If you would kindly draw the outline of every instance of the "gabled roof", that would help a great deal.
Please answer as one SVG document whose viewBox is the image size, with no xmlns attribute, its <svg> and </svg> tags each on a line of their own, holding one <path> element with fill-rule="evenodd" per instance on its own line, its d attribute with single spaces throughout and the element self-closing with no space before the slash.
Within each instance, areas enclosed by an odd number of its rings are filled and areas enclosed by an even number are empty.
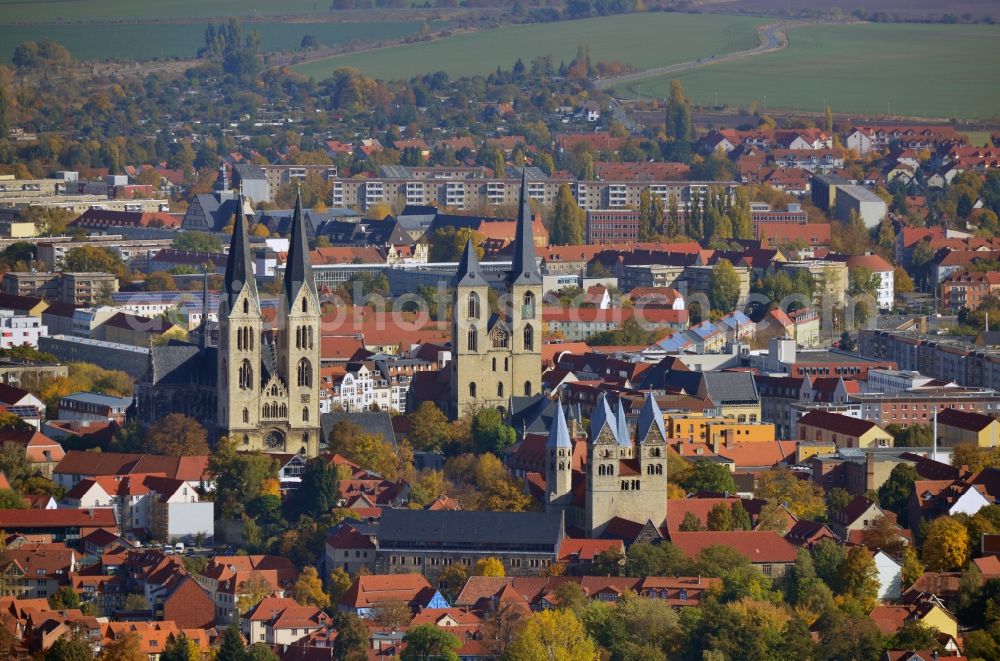
<svg viewBox="0 0 1000 661">
<path fill-rule="evenodd" d="M 309 250 L 307 233 L 303 216 L 301 195 L 300 190 L 297 194 L 289 242 L 289 248 L 283 283 L 284 289 L 286 306 L 290 308 L 302 287 L 306 287 L 314 293 L 317 291 L 309 258 Z"/>
<path fill-rule="evenodd" d="M 726 531 L 722 532 L 703 531 L 699 532 L 670 532 L 670 540 L 690 558 L 694 558 L 701 550 L 710 546 L 729 546 L 745 557 L 752 563 L 794 563 L 797 557 L 798 549 L 776 533 L 771 531 Z"/>
<path fill-rule="evenodd" d="M 598 403 L 593 412 L 591 423 L 590 441 L 594 443 L 606 425 L 608 427 L 616 443 L 621 445 L 617 423 L 615 416 L 612 412 L 607 400 L 607 396 L 603 393 L 600 394 Z"/>
<path fill-rule="evenodd" d="M 419 601 L 429 601 L 435 590 L 422 574 L 410 574 L 397 574 L 365 575 L 359 576 L 341 598 L 339 604 L 356 608 L 366 608 L 377 604 L 394 603 L 402 603 L 414 605 Z"/>
<path fill-rule="evenodd" d="M 937 422 L 940 424 L 965 430 L 979 432 L 984 430 L 997 420 L 991 416 L 968 411 L 962 411 L 952 408 L 946 408 L 937 413 Z"/>
<path fill-rule="evenodd" d="M 798 422 L 799 426 L 808 426 L 856 437 L 860 436 L 876 428 L 880 429 L 875 423 L 848 416 L 821 410 L 813 410 L 804 415 Z"/>
</svg>

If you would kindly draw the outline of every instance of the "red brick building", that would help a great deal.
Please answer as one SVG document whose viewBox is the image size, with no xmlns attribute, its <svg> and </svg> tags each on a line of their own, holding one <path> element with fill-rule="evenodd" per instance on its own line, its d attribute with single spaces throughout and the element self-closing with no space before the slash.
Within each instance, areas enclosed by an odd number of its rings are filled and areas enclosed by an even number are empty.
<svg viewBox="0 0 1000 661">
<path fill-rule="evenodd" d="M 978 308 L 985 297 L 1000 290 L 1000 272 L 993 271 L 981 272 L 962 270 L 950 274 L 941 284 L 941 303 L 942 307 L 954 310 L 963 308 L 972 309 Z"/>
</svg>

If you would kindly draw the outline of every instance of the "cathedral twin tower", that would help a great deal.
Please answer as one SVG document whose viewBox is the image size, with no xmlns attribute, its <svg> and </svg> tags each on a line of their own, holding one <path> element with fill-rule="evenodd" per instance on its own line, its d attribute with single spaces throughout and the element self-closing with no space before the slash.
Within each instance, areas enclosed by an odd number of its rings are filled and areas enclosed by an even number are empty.
<svg viewBox="0 0 1000 661">
<path fill-rule="evenodd" d="M 309 259 L 308 242 L 300 197 L 296 201 L 280 306 L 276 319 L 277 327 L 273 333 L 264 333 L 260 301 L 253 269 L 242 204 L 238 205 L 225 274 L 225 279 L 219 311 L 219 329 L 217 422 L 221 432 L 236 442 L 239 450 L 260 450 L 273 453 L 299 453 L 312 457 L 318 455 L 320 439 L 319 381 L 320 353 L 320 305 Z"/>
</svg>

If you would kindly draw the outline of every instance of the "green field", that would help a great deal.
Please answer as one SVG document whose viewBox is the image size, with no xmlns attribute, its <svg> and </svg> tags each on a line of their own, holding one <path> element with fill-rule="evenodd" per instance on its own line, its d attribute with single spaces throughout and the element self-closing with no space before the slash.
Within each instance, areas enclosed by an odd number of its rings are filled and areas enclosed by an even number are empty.
<svg viewBox="0 0 1000 661">
<path fill-rule="evenodd" d="M 329 11 L 330 0 L 284 0 L 278 3 L 271 0 L 0 0 L 0 22 L 106 21 L 111 20 L 204 18 L 209 17 L 304 14 Z"/>
<path fill-rule="evenodd" d="M 564 22 L 513 26 L 473 33 L 462 34 L 435 41 L 374 50 L 326 59 L 294 67 L 296 72 L 319 79 L 327 78 L 336 68 L 355 67 L 367 75 L 383 79 L 406 79 L 425 73 L 444 71 L 453 76 L 487 74 L 499 67 L 510 69 L 519 57 L 527 64 L 537 56 L 552 55 L 556 64 L 571 61 L 580 45 L 589 45 L 592 62 L 621 61 L 641 69 L 672 64 L 715 54 L 753 48 L 759 43 L 755 27 L 764 21 L 750 18 L 710 15 L 691 15 L 672 13 L 642 13 Z"/>
<path fill-rule="evenodd" d="M 701 104 L 720 103 L 747 105 L 755 99 L 759 107 L 821 111 L 827 103 L 838 113 L 879 113 L 933 117 L 986 118 L 1000 114 L 1000 27 L 984 25 L 857 24 L 853 25 L 813 25 L 791 30 L 788 47 L 782 51 L 692 70 L 676 75 L 630 83 L 625 89 L 631 95 L 664 97 L 671 77 L 680 78 L 688 95 Z"/>
<path fill-rule="evenodd" d="M 205 24 L 194 23 L 186 24 L 156 23 L 152 24 L 124 24 L 0 26 L 0 62 L 9 62 L 17 43 L 49 37 L 66 46 L 77 60 L 129 59 L 142 59 L 172 57 L 193 57 L 204 44 Z M 262 50 L 269 51 L 298 49 L 304 35 L 314 34 L 322 45 L 330 46 L 358 40 L 374 41 L 399 38 L 418 32 L 422 23 L 417 21 L 362 23 L 253 23 L 245 27 L 260 33 Z"/>
</svg>

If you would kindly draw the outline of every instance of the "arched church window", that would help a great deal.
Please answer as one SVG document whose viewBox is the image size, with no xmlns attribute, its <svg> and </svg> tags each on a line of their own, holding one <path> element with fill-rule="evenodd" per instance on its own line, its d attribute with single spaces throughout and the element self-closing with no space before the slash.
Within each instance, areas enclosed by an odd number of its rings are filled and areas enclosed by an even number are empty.
<svg viewBox="0 0 1000 661">
<path fill-rule="evenodd" d="M 309 422 L 309 411 L 308 407 L 304 407 L 302 411 L 302 421 L 305 422 Z"/>
<path fill-rule="evenodd" d="M 522 303 L 522 318 L 527 319 L 535 319 L 535 297 L 533 293 L 529 291 L 524 294 Z"/>
<path fill-rule="evenodd" d="M 470 292 L 468 299 L 468 317 L 471 319 L 480 319 L 480 296 L 475 292 Z"/>
<path fill-rule="evenodd" d="M 244 298 L 243 303 L 243 313 L 248 315 L 249 311 L 249 302 L 247 298 Z"/>
<path fill-rule="evenodd" d="M 239 385 L 240 389 L 247 390 L 253 388 L 253 369 L 249 360 L 244 359 L 241 364 L 239 371 Z"/>
<path fill-rule="evenodd" d="M 250 420 L 249 412 L 249 408 L 244 408 L 243 411 L 243 423 L 248 424 Z"/>
<path fill-rule="evenodd" d="M 469 386 L 469 395 L 472 399 L 477 397 L 477 388 L 476 383 L 470 381 Z"/>
<path fill-rule="evenodd" d="M 471 326 L 468 332 L 467 343 L 467 347 L 468 351 L 473 352 L 478 352 L 478 334 L 475 326 Z"/>
<path fill-rule="evenodd" d="M 497 361 L 496 357 L 492 357 L 492 371 L 495 372 L 497 371 Z"/>
<path fill-rule="evenodd" d="M 297 382 L 299 387 L 312 387 L 312 374 L 311 365 L 308 360 L 303 358 L 299 361 L 297 369 Z"/>
<path fill-rule="evenodd" d="M 530 381 L 525 381 L 524 384 L 524 396 L 531 396 L 532 392 L 532 385 Z"/>
<path fill-rule="evenodd" d="M 523 335 L 524 345 L 524 351 L 533 351 L 534 340 L 533 335 L 533 329 L 530 324 L 525 326 Z"/>
<path fill-rule="evenodd" d="M 301 311 L 304 313 L 308 312 L 308 305 L 307 300 L 304 296 L 301 302 Z"/>
<path fill-rule="evenodd" d="M 502 383 L 498 383 L 497 388 L 497 396 L 501 398 L 504 396 L 504 387 Z"/>
</svg>

